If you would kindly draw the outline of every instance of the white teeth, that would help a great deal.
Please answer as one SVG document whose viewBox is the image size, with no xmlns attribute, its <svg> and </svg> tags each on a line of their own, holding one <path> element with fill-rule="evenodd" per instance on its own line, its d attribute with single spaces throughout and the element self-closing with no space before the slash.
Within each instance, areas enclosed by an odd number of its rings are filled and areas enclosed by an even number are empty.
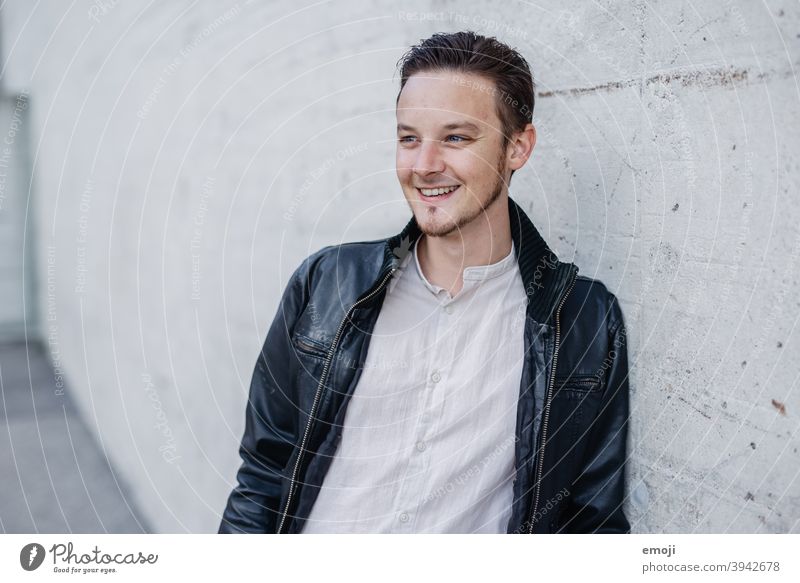
<svg viewBox="0 0 800 583">
<path fill-rule="evenodd" d="M 429 197 L 436 196 L 448 193 L 458 188 L 458 184 L 453 186 L 445 187 L 441 188 L 429 189 L 419 189 L 423 195 Z"/>
</svg>

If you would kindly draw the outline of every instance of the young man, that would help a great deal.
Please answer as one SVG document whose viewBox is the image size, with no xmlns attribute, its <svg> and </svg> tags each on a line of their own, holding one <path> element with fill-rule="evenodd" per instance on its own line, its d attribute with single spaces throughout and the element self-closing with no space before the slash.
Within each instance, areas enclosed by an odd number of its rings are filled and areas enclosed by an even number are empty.
<svg viewBox="0 0 800 583">
<path fill-rule="evenodd" d="M 400 233 L 388 239 L 329 246 L 308 257 L 291 277 L 253 373 L 240 452 L 243 461 L 218 532 L 310 533 L 327 532 L 484 532 L 494 533 L 629 532 L 623 509 L 628 408 L 627 356 L 623 318 L 618 302 L 602 283 L 577 274 L 576 266 L 558 260 L 521 208 L 507 195 L 511 175 L 528 161 L 537 137 L 531 121 L 535 90 L 528 64 L 519 54 L 493 38 L 464 32 L 434 35 L 405 54 L 397 103 L 397 175 L 413 216 Z"/>
</svg>

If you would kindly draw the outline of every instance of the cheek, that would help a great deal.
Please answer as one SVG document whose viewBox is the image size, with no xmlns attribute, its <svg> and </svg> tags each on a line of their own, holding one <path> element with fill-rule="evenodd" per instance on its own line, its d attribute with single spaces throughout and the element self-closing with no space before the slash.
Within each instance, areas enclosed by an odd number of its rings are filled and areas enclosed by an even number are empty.
<svg viewBox="0 0 800 583">
<path fill-rule="evenodd" d="M 466 174 L 468 174 L 473 181 L 487 184 L 493 182 L 496 177 L 497 167 L 497 152 L 490 150 L 473 153 L 468 160 L 464 160 L 465 163 L 463 169 Z"/>
<path fill-rule="evenodd" d="M 402 179 L 407 179 L 410 175 L 412 171 L 414 161 L 412 156 L 410 156 L 408 152 L 401 150 L 396 151 L 396 168 L 397 176 Z"/>
</svg>

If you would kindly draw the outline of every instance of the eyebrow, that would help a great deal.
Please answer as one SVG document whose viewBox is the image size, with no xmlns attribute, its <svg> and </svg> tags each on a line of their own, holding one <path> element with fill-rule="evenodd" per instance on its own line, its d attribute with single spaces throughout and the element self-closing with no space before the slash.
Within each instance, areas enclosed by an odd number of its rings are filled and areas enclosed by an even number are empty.
<svg viewBox="0 0 800 583">
<path fill-rule="evenodd" d="M 458 122 L 454 122 L 444 125 L 442 129 L 448 130 L 465 129 L 469 131 L 478 132 L 481 130 L 477 125 L 467 121 L 460 121 Z M 415 131 L 414 127 L 403 124 L 397 124 L 397 131 Z"/>
</svg>

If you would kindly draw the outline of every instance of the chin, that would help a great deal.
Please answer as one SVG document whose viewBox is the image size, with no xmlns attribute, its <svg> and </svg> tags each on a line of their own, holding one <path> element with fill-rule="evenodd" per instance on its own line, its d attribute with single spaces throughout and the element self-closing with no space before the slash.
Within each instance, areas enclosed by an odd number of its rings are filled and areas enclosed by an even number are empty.
<svg viewBox="0 0 800 583">
<path fill-rule="evenodd" d="M 419 216 L 415 214 L 420 229 L 423 234 L 429 237 L 442 237 L 450 234 L 457 230 L 458 226 L 451 221 L 448 221 L 444 223 L 436 221 L 420 220 Z"/>
</svg>

